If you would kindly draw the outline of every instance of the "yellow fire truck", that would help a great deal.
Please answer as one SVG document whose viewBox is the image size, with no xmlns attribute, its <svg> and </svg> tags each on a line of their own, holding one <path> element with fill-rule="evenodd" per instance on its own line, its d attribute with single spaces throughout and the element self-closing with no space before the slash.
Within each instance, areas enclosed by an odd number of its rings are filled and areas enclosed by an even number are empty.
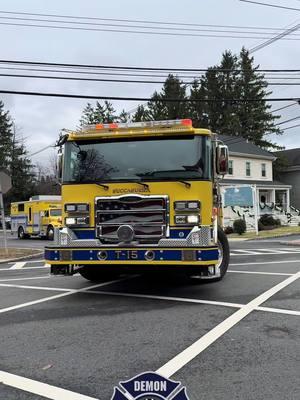
<svg viewBox="0 0 300 400">
<path fill-rule="evenodd" d="M 62 226 L 61 196 L 53 196 L 39 195 L 31 197 L 28 201 L 11 203 L 11 233 L 18 235 L 19 239 L 24 239 L 28 237 L 35 236 L 43 237 L 53 241 L 54 229 Z"/>
<path fill-rule="evenodd" d="M 78 272 L 87 279 L 93 281 L 113 277 L 120 273 L 152 271 L 181 271 L 187 275 L 213 281 L 222 279 L 226 272 L 229 261 L 229 248 L 226 236 L 221 228 L 221 201 L 218 182 L 228 170 L 228 149 L 210 130 L 193 128 L 191 119 L 178 120 L 117 124 L 99 124 L 85 127 L 78 131 L 64 131 L 57 143 L 58 147 L 58 174 L 62 182 L 63 227 L 55 230 L 55 242 L 45 248 L 45 259 L 51 266 L 51 274 L 73 275 Z"/>
</svg>

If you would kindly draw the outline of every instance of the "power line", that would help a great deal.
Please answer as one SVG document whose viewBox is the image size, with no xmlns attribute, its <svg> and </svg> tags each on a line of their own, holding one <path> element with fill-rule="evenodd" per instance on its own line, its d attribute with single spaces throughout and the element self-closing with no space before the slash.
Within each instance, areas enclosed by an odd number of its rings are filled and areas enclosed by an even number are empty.
<svg viewBox="0 0 300 400">
<path fill-rule="evenodd" d="M 249 50 L 250 55 L 251 54 L 266 47 L 275 42 L 279 40 L 284 38 L 294 32 L 300 28 L 300 24 L 297 24 L 297 25 L 284 31 L 281 33 L 270 39 L 265 42 L 258 45 Z"/>
<path fill-rule="evenodd" d="M 70 19 L 106 21 L 113 22 L 135 23 L 144 24 L 154 24 L 170 26 L 184 26 L 205 27 L 220 28 L 243 29 L 251 29 L 270 30 L 268 29 L 275 30 L 282 30 L 281 28 L 263 27 L 256 27 L 228 25 L 209 24 L 189 23 L 175 22 L 165 21 L 147 20 L 125 19 L 105 18 L 85 16 L 66 15 L 56 14 L 28 13 L 30 12 L 16 12 L 0 10 L 0 14 L 17 15 L 35 16 L 44 17 L 65 18 Z"/>
<path fill-rule="evenodd" d="M 292 118 L 284 121 L 277 124 L 276 123 L 277 126 L 280 125 L 290 122 L 295 120 L 300 119 L 300 116 L 298 116 L 293 118 Z"/>
<path fill-rule="evenodd" d="M 240 0 L 241 2 L 250 3 L 258 5 L 266 6 L 271 7 L 283 9 L 298 11 L 300 11 L 300 9 L 299 8 L 295 8 L 283 6 L 271 4 L 261 2 L 250 0 Z"/>
<path fill-rule="evenodd" d="M 34 75 L 18 74 L 4 74 L 0 73 L 0 77 L 9 77 L 24 78 L 45 79 L 62 80 L 85 81 L 99 82 L 120 83 L 129 83 L 152 84 L 162 84 L 166 82 L 164 81 L 157 81 L 137 80 L 115 79 L 90 78 L 73 77 L 59 76 Z M 185 84 L 189 85 L 193 84 L 193 82 L 182 82 Z M 278 85 L 280 84 L 279 82 Z"/>
<path fill-rule="evenodd" d="M 31 157 L 36 155 L 52 147 L 53 148 L 55 147 L 53 143 L 52 145 L 49 145 L 35 152 L 28 155 L 28 157 Z"/>
<path fill-rule="evenodd" d="M 118 33 L 122 33 L 139 34 L 168 36 L 185 37 L 199 37 L 220 38 L 243 39 L 269 39 L 269 37 L 261 36 L 263 37 L 248 36 L 216 34 L 202 34 L 166 32 L 161 32 L 133 30 L 116 29 L 98 28 L 89 28 L 64 26 L 32 24 L 20 23 L 4 22 L 0 22 L 0 25 L 9 26 L 31 27 L 36 28 L 73 30 L 86 31 L 109 32 Z M 300 39 L 295 38 L 288 38 L 284 40 L 290 40 L 292 41 Z M 144 29 L 149 29 L 148 27 Z"/>
<path fill-rule="evenodd" d="M 124 66 L 108 65 L 82 64 L 63 63 L 49 62 L 34 61 L 16 60 L 10 60 L 0 59 L 0 64 L 9 64 L 39 66 L 58 66 L 63 68 L 68 67 L 88 69 L 121 70 L 144 71 L 163 71 L 172 72 L 176 71 L 181 72 L 205 72 L 209 71 L 229 73 L 230 72 L 242 72 L 242 69 L 208 68 L 177 68 L 155 67 Z M 298 69 L 257 69 L 257 72 L 266 73 L 300 73 L 300 68 Z"/>
<path fill-rule="evenodd" d="M 146 80 L 138 80 L 116 79 L 92 78 L 73 77 L 65 76 L 40 75 L 16 74 L 10 74 L 0 73 L 0 77 L 20 78 L 41 79 L 60 80 L 83 81 L 97 82 L 118 83 L 125 83 L 148 84 L 164 84 L 166 81 Z M 295 83 L 287 82 L 269 82 L 268 85 L 271 86 L 296 86 L 300 85 L 300 82 L 293 82 Z M 192 85 L 195 81 L 182 81 L 183 84 L 188 85 Z M 248 83 L 249 87 L 252 83 Z M 255 85 L 255 83 L 252 84 Z"/>
<path fill-rule="evenodd" d="M 278 108 L 279 109 L 272 110 L 272 113 L 283 110 L 284 109 L 291 107 L 297 104 L 300 105 L 300 101 L 298 100 L 299 101 L 295 102 L 292 104 L 282 107 Z"/>
<path fill-rule="evenodd" d="M 298 125 L 291 126 L 283 129 L 283 131 L 285 131 L 293 128 L 300 127 L 300 124 L 296 124 Z"/>
<path fill-rule="evenodd" d="M 21 21 L 38 22 L 42 22 L 58 24 L 67 24 L 91 26 L 99 26 L 112 27 L 144 29 L 151 30 L 151 29 L 156 30 L 180 31 L 195 32 L 225 33 L 242 34 L 247 34 L 260 35 L 262 34 L 273 35 L 276 33 L 273 31 L 283 31 L 279 28 L 268 28 L 264 27 L 260 28 L 250 27 L 224 27 L 223 30 L 220 29 L 222 26 L 218 27 L 219 29 L 203 29 L 204 27 L 203 25 L 202 29 L 194 28 L 176 28 L 168 26 L 166 27 L 154 26 L 136 25 L 104 23 L 79 22 L 73 21 L 57 20 L 33 18 L 9 17 L 4 16 L 0 16 L 0 20 L 14 20 Z M 237 29 L 247 29 L 245 30 L 235 30 Z M 258 29 L 259 31 L 254 31 L 254 29 Z M 300 36 L 296 34 L 292 36 Z"/>
<path fill-rule="evenodd" d="M 257 99 L 253 98 L 237 99 L 212 99 L 214 98 L 205 99 L 195 98 L 197 99 L 184 98 L 180 99 L 176 98 L 169 98 L 159 99 L 148 97 L 128 97 L 116 96 L 80 95 L 76 94 L 56 93 L 45 92 L 25 91 L 4 90 L 0 90 L 0 93 L 5 94 L 13 94 L 18 95 L 33 96 L 52 97 L 85 99 L 108 100 L 131 101 L 145 101 L 158 102 L 158 101 L 179 103 L 184 102 L 224 102 L 230 101 L 231 102 L 264 102 L 262 101 L 271 102 L 298 101 L 300 101 L 300 98 L 286 97 L 288 98 L 279 98 Z"/>
</svg>

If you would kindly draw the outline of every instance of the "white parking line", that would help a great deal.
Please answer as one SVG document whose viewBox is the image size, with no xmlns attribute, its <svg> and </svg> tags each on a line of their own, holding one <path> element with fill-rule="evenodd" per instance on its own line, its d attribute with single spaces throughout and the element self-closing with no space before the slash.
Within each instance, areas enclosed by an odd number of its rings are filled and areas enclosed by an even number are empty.
<svg viewBox="0 0 300 400">
<path fill-rule="evenodd" d="M 260 311 L 264 311 L 274 313 L 285 314 L 289 315 L 293 315 L 300 316 L 300 311 L 291 310 L 285 309 L 276 308 L 264 307 L 260 306 L 262 307 L 257 307 L 256 310 Z"/>
<path fill-rule="evenodd" d="M 27 260 L 26 263 L 31 263 L 29 264 L 34 263 L 44 263 L 45 261 L 44 259 L 40 259 L 38 260 Z M 8 264 L 14 264 L 14 262 L 8 262 Z"/>
<path fill-rule="evenodd" d="M 243 319 L 274 295 L 295 281 L 300 277 L 300 272 L 298 272 L 273 287 L 257 297 L 245 305 L 223 321 L 214 328 L 176 356 L 156 371 L 160 374 L 168 378 L 174 374 L 196 357 L 219 338 Z"/>
<path fill-rule="evenodd" d="M 244 250 L 238 249 L 234 249 L 233 252 L 230 253 L 231 256 L 242 255 L 260 255 L 264 253 L 260 253 L 256 251 L 250 250 Z M 238 254 L 234 254 L 237 252 L 238 252 Z"/>
<path fill-rule="evenodd" d="M 25 266 L 27 262 L 17 262 L 11 267 L 9 268 L 13 270 L 16 269 L 21 269 Z"/>
<path fill-rule="evenodd" d="M 33 277 L 25 278 L 12 278 L 4 279 L 0 279 L 0 282 L 19 281 L 28 280 L 45 279 L 47 278 L 48 279 L 52 277 L 49 275 L 44 275 L 42 276 Z"/>
<path fill-rule="evenodd" d="M 49 265 L 43 265 L 45 266 L 37 267 L 26 267 L 22 268 L 22 271 L 27 270 L 33 270 L 42 269 L 46 270 L 48 266 Z M 11 266 L 10 268 L 1 268 L 0 266 L 0 272 L 5 271 L 12 271 L 12 270 Z"/>
<path fill-rule="evenodd" d="M 70 292 L 70 289 L 61 288 L 49 287 L 33 286 L 23 285 L 5 284 L 0 284 L 0 287 L 7 287 L 16 288 L 27 289 L 42 290 L 53 291 L 57 291 Z"/>
<path fill-rule="evenodd" d="M 183 302 L 198 304 L 216 305 L 223 306 L 227 307 L 240 308 L 243 306 L 242 304 L 217 301 L 205 300 L 194 299 L 190 298 L 178 297 L 160 296 L 156 295 L 140 294 L 123 292 L 119 292 L 99 291 L 90 290 L 86 293 L 101 294 L 101 295 L 116 296 L 127 297 L 140 298 L 160 300 L 170 301 Z"/>
<path fill-rule="evenodd" d="M 94 285 L 79 289 L 72 289 L 67 292 L 36 300 L 12 306 L 1 309 L 0 310 L 0 314 L 26 307 L 45 302 L 57 299 L 63 297 L 78 293 L 84 292 L 87 290 L 109 285 L 115 283 L 125 280 L 127 278 L 122 278 L 124 279 L 120 279 L 102 283 Z"/>
<path fill-rule="evenodd" d="M 262 262 L 253 262 L 235 263 L 230 263 L 230 266 L 234 266 L 251 265 L 259 265 L 276 264 L 281 264 L 294 263 L 298 263 L 300 267 L 300 260 L 282 260 L 280 261 Z"/>
<path fill-rule="evenodd" d="M 294 274 L 290 273 L 279 273 L 273 272 L 255 271 L 237 270 L 228 270 L 227 272 L 231 273 L 248 274 L 254 274 L 267 275 L 290 276 Z"/>
<path fill-rule="evenodd" d="M 5 385 L 15 388 L 50 399 L 55 400 L 96 400 L 98 399 L 81 394 L 47 384 L 41 382 L 26 378 L 16 375 L 2 371 L 0 371 L 0 382 Z"/>
</svg>

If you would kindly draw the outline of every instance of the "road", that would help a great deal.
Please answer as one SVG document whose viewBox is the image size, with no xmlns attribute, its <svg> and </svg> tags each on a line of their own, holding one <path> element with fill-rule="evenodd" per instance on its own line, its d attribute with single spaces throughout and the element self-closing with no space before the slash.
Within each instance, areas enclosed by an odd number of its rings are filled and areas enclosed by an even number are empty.
<svg viewBox="0 0 300 400">
<path fill-rule="evenodd" d="M 65 399 L 84 400 L 93 399 L 110 400 L 115 385 L 145 371 L 156 371 L 183 383 L 191 400 L 264 399 L 292 400 L 300 398 L 299 377 L 300 341 L 299 325 L 300 309 L 300 248 L 289 248 L 274 240 L 232 243 L 229 273 L 221 283 L 205 284 L 174 278 L 170 280 L 137 276 L 125 277 L 114 282 L 91 283 L 80 277 L 49 277 L 48 269 L 38 258 L 17 264 L 0 264 L 0 341 L 0 398 L 8 400 Z"/>
</svg>

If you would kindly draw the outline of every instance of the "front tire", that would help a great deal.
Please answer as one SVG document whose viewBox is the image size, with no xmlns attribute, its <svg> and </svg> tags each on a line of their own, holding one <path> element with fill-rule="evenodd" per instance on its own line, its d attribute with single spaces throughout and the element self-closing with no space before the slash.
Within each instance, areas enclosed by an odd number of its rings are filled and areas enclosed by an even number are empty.
<svg viewBox="0 0 300 400">
<path fill-rule="evenodd" d="M 229 245 L 227 237 L 222 228 L 218 227 L 218 237 L 219 257 L 219 263 L 216 265 L 219 267 L 220 271 L 220 276 L 216 278 L 211 279 L 210 282 L 216 282 L 222 280 L 226 273 L 229 265 L 230 257 L 230 252 Z"/>
<path fill-rule="evenodd" d="M 218 239 L 219 257 L 219 261 L 217 265 L 216 265 L 220 270 L 220 276 L 216 277 L 209 277 L 201 278 L 201 276 L 198 276 L 194 271 L 192 274 L 188 274 L 188 277 L 193 279 L 194 278 L 199 279 L 201 283 L 209 283 L 221 281 L 225 275 L 227 271 L 229 265 L 230 253 L 229 245 L 227 237 L 223 230 L 219 226 L 218 231 Z"/>
<path fill-rule="evenodd" d="M 119 274 L 117 272 L 113 271 L 107 271 L 98 266 L 85 266 L 79 269 L 79 271 L 80 275 L 84 278 L 92 282 L 96 282 L 107 281 L 112 280 L 118 278 Z"/>
<path fill-rule="evenodd" d="M 24 229 L 21 225 L 21 227 L 19 227 L 18 232 L 18 238 L 22 240 L 27 238 L 30 236 L 26 234 L 25 233 Z"/>
</svg>

